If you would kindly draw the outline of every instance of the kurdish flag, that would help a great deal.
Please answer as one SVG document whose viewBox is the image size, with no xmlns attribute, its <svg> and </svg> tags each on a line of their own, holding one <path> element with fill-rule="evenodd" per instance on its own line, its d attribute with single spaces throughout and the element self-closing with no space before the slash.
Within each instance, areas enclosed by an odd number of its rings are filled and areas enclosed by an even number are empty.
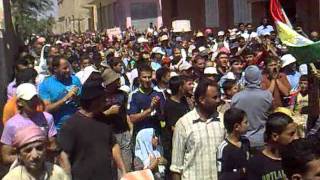
<svg viewBox="0 0 320 180">
<path fill-rule="evenodd" d="M 305 37 L 301 35 L 293 29 L 291 24 L 284 11 L 279 1 L 280 0 L 270 0 L 270 8 L 271 14 L 275 22 L 279 37 L 283 44 L 285 44 L 288 48 L 290 53 L 294 55 L 297 59 L 298 63 L 302 64 L 303 63 L 310 63 L 315 62 L 320 60 L 320 41 L 316 42 L 314 42 Z"/>
</svg>

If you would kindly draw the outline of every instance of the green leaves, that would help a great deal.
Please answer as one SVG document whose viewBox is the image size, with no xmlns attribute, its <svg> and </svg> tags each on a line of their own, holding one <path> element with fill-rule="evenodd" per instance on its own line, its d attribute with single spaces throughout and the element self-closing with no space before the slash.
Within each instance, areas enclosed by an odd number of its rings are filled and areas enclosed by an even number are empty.
<svg viewBox="0 0 320 180">
<path fill-rule="evenodd" d="M 48 33 L 48 31 L 51 31 L 53 23 L 54 23 L 54 18 L 52 17 L 48 17 L 49 12 L 53 10 L 53 0 L 11 0 L 11 9 L 13 17 L 13 24 L 14 22 L 16 32 L 19 34 L 22 39 L 25 39 L 29 37 L 32 33 L 39 34 Z"/>
</svg>

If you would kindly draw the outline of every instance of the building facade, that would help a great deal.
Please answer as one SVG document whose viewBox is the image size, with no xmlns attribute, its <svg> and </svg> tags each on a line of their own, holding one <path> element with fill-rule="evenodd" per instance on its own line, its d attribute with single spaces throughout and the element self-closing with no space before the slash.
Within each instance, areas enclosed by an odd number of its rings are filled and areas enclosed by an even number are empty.
<svg viewBox="0 0 320 180">
<path fill-rule="evenodd" d="M 260 24 L 263 17 L 268 17 L 271 19 L 269 11 L 269 0 L 196 0 L 198 1 L 190 0 L 162 0 L 164 26 L 171 26 L 171 21 L 179 19 L 190 19 L 193 30 L 202 29 L 206 27 L 211 27 L 218 30 L 229 28 L 236 25 L 241 22 L 246 23 L 253 23 L 256 27 Z M 320 4 L 319 0 L 280 0 L 287 14 L 293 23 L 303 27 L 307 31 L 309 31 L 320 28 L 319 22 L 320 18 Z"/>
<path fill-rule="evenodd" d="M 54 28 L 54 32 L 59 33 L 68 32 L 84 32 L 88 30 L 93 31 L 97 30 L 97 19 L 96 8 L 94 5 L 90 4 L 91 0 L 59 0 L 58 3 L 58 15 L 56 19 L 56 24 Z"/>
<path fill-rule="evenodd" d="M 116 27 L 127 28 L 133 26 L 140 30 L 147 28 L 150 22 L 157 26 L 162 26 L 163 22 L 162 21 L 162 11 L 161 0 L 95 0 L 90 3 L 93 4 L 97 7 L 98 21 L 98 29 L 102 30 L 103 29 L 111 28 Z"/>
</svg>

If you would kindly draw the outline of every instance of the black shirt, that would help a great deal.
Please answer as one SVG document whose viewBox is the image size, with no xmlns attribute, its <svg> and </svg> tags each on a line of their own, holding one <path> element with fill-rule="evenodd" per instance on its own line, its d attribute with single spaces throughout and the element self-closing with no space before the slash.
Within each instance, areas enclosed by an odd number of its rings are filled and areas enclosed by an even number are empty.
<svg viewBox="0 0 320 180">
<path fill-rule="evenodd" d="M 166 123 L 166 127 L 170 128 L 173 126 L 175 126 L 176 122 L 184 115 L 190 111 L 188 104 L 184 96 L 181 100 L 181 102 L 179 103 L 170 99 L 170 98 L 167 99 L 164 106 L 164 119 Z"/>
<path fill-rule="evenodd" d="M 71 165 L 72 176 L 74 180 L 103 180 L 112 179 L 112 170 L 111 166 L 112 156 L 112 148 L 115 143 L 115 139 L 112 133 L 112 128 L 107 119 L 95 118 L 95 119 L 86 117 L 77 111 L 62 127 L 61 131 L 59 133 L 58 140 L 59 144 L 64 151 L 68 154 Z"/>
<path fill-rule="evenodd" d="M 262 153 L 258 153 L 258 154 L 254 156 L 249 160 L 248 165 L 248 180 L 285 180 L 286 176 L 282 167 L 281 160 L 275 160 L 270 158 L 266 156 Z"/>
<path fill-rule="evenodd" d="M 129 127 L 127 121 L 127 107 L 128 99 L 127 95 L 123 92 L 121 91 L 119 91 L 113 94 L 109 94 L 107 95 L 106 104 L 107 108 L 109 108 L 113 105 L 119 105 L 120 107 L 120 111 L 118 114 L 108 115 L 107 118 L 110 119 L 110 120 L 112 124 L 114 133 L 122 133 L 129 130 Z"/>
<path fill-rule="evenodd" d="M 217 152 L 217 160 L 218 168 L 219 180 L 241 180 L 245 179 L 245 174 L 249 157 L 250 144 L 249 140 L 245 138 L 240 138 L 241 144 L 241 148 L 240 148 L 236 146 L 226 139 L 219 145 Z"/>
</svg>

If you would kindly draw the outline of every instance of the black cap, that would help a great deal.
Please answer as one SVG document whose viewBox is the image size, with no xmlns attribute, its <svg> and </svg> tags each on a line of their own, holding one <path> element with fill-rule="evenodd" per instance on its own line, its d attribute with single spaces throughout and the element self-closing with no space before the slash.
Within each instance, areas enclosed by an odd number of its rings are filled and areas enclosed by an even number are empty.
<svg viewBox="0 0 320 180">
<path fill-rule="evenodd" d="M 82 86 L 80 98 L 82 100 L 91 100 L 96 98 L 99 97 L 103 96 L 105 94 L 105 90 L 100 81 L 89 81 L 83 84 L 85 85 Z"/>
</svg>

